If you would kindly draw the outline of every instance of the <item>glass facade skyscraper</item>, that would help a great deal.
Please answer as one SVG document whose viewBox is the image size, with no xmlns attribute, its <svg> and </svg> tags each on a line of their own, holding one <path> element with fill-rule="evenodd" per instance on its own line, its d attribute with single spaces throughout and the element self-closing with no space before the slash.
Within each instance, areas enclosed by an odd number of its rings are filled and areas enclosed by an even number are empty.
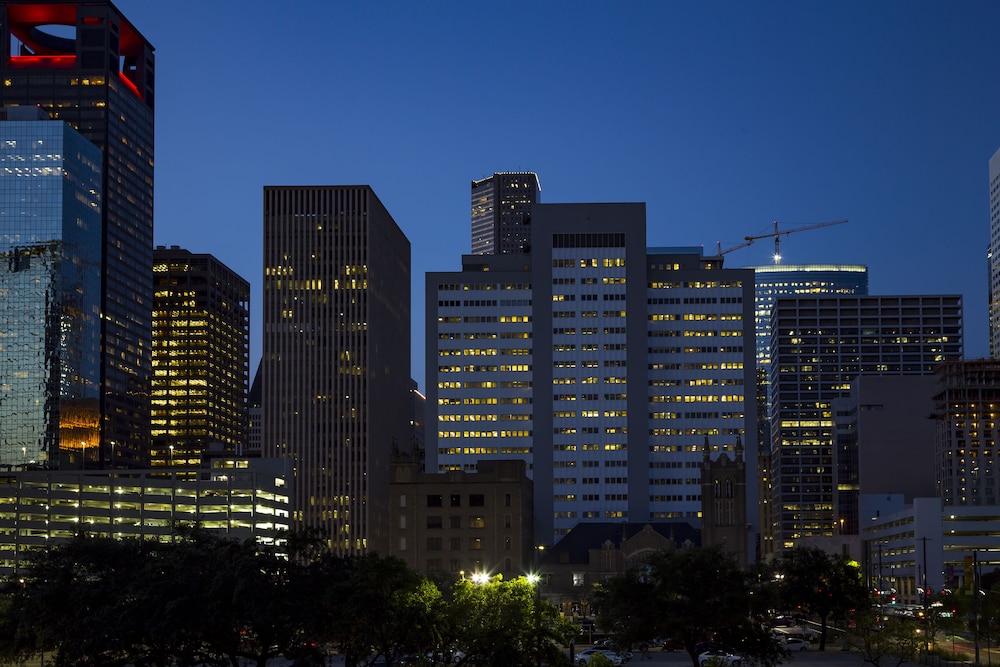
<svg viewBox="0 0 1000 667">
<path fill-rule="evenodd" d="M 102 177 L 100 284 L 98 291 L 101 353 L 100 374 L 100 438 L 87 452 L 89 464 L 105 467 L 143 467 L 147 464 L 150 439 L 151 310 L 152 306 L 154 49 L 109 0 L 68 1 L 54 0 L 33 2 L 10 0 L 0 4 L 0 106 L 40 106 L 55 120 L 65 121 L 102 151 L 100 164 Z M 61 26 L 73 33 L 71 37 L 53 34 L 51 26 Z"/>
<path fill-rule="evenodd" d="M 84 456 L 96 459 L 99 439 L 101 202 L 101 151 L 63 122 L 48 120 L 0 120 L 0 466 L 79 466 Z M 33 107 L 5 114 L 19 119 L 46 115 Z"/>
</svg>

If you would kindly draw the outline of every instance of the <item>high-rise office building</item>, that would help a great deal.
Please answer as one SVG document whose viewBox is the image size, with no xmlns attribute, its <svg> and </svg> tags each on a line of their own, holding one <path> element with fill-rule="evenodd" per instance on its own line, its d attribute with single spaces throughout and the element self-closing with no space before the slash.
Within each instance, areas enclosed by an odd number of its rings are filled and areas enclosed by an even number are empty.
<svg viewBox="0 0 1000 667">
<path fill-rule="evenodd" d="M 262 375 L 263 455 L 292 458 L 296 470 L 292 496 L 295 526 L 326 531 L 332 549 L 342 554 L 387 548 L 389 463 L 392 450 L 410 443 L 410 243 L 369 186 L 269 186 L 264 188 L 264 327 Z"/>
<path fill-rule="evenodd" d="M 1000 500 L 1000 478 L 997 474 L 997 464 L 1000 454 L 997 449 L 997 422 L 1000 417 L 1000 360 L 954 360 L 940 365 L 937 370 L 938 387 L 934 396 L 935 454 L 935 466 L 940 497 L 945 506 L 972 505 L 996 506 Z"/>
<path fill-rule="evenodd" d="M 102 173 L 100 321 L 101 329 L 100 402 L 101 434 L 92 453 L 88 447 L 87 460 L 104 467 L 141 467 L 146 464 L 149 446 L 149 397 L 152 293 L 154 63 L 153 48 L 109 0 L 9 0 L 0 5 L 0 106 L 26 105 L 43 107 L 53 119 L 67 122 L 102 151 L 100 164 Z M 47 27 L 68 26 L 74 33 L 72 38 L 54 34 Z"/>
<path fill-rule="evenodd" d="M 909 296 L 826 296 L 777 299 L 772 309 L 770 382 L 771 406 L 771 472 L 772 542 L 764 547 L 775 552 L 795 545 L 802 538 L 833 535 L 840 530 L 857 533 L 857 488 L 835 486 L 838 466 L 857 469 L 856 461 L 841 461 L 833 437 L 832 401 L 849 395 L 852 381 L 860 374 L 891 375 L 930 375 L 941 361 L 960 359 L 963 353 L 962 330 L 962 298 L 957 295 L 917 295 Z"/>
<path fill-rule="evenodd" d="M 1000 148 L 989 159 L 989 186 L 990 234 L 990 242 L 988 247 L 989 279 L 988 289 L 989 309 L 989 335 L 990 357 L 994 359 L 1000 359 Z"/>
<path fill-rule="evenodd" d="M 63 122 L 53 120 L 35 106 L 3 109 L 0 124 L 0 257 L 0 461 L 0 466 L 81 467 L 84 457 L 97 459 L 99 441 L 101 221 L 102 194 L 100 150 Z"/>
<path fill-rule="evenodd" d="M 194 254 L 182 248 L 158 246 L 154 251 L 154 281 L 151 401 L 151 466 L 193 467 L 200 463 L 202 453 L 212 445 L 234 454 L 240 452 L 247 439 L 247 395 L 249 364 L 249 283 L 210 254 Z"/>
<path fill-rule="evenodd" d="M 754 313 L 756 360 L 757 439 L 761 445 L 758 450 L 758 484 L 761 494 L 758 512 L 762 543 L 774 541 L 769 532 L 774 522 L 770 502 L 772 481 L 769 476 L 771 469 L 769 458 L 771 450 L 765 443 L 769 443 L 771 435 L 770 424 L 769 381 L 771 334 L 771 309 L 776 299 L 782 297 L 833 295 L 847 295 L 862 296 L 868 294 L 868 271 L 866 266 L 846 264 L 816 264 L 786 265 L 775 264 L 747 267 L 754 271 L 755 279 Z"/>
<path fill-rule="evenodd" d="M 471 188 L 472 254 L 524 254 L 530 252 L 531 226 L 531 206 L 538 201 L 540 187 L 537 175 L 531 172 L 499 172 L 483 179 L 472 181 Z"/>
<path fill-rule="evenodd" d="M 752 316 L 752 271 L 722 269 L 719 259 L 703 257 L 699 248 L 647 249 L 645 245 L 645 210 L 642 204 L 536 204 L 532 209 L 531 255 L 471 255 L 463 257 L 462 272 L 427 274 L 427 383 L 429 415 L 427 471 L 475 470 L 478 459 L 517 458 L 528 461 L 534 484 L 536 538 L 541 545 L 559 540 L 580 522 L 700 519 L 702 448 L 707 436 L 714 456 L 734 448 L 739 437 L 756 457 L 756 436 L 747 436 L 744 389 L 753 374 L 753 346 L 744 344 L 743 326 Z"/>
</svg>

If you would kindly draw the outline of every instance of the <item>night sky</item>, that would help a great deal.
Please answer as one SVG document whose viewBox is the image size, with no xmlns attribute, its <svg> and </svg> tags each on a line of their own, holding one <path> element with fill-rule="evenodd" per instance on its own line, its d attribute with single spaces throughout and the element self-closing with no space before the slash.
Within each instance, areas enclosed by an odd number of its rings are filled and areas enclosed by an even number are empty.
<svg viewBox="0 0 1000 667">
<path fill-rule="evenodd" d="M 156 243 L 212 253 L 253 283 L 251 365 L 255 369 L 261 353 L 262 186 L 370 184 L 413 244 L 413 374 L 423 389 L 423 277 L 426 272 L 457 270 L 470 247 L 469 181 L 500 171 L 528 170 L 539 173 L 543 203 L 646 201 L 649 246 L 732 246 L 747 236 L 769 232 L 775 219 L 787 227 L 845 218 L 849 223 L 782 238 L 783 263 L 830 262 L 868 264 L 871 294 L 956 293 L 964 295 L 966 356 L 987 356 L 988 159 L 1000 145 L 1000 4 L 992 0 L 841 2 L 401 2 L 117 0 L 116 4 L 156 48 Z M 768 263 L 774 243 L 763 241 L 727 255 L 727 267 Z"/>
</svg>

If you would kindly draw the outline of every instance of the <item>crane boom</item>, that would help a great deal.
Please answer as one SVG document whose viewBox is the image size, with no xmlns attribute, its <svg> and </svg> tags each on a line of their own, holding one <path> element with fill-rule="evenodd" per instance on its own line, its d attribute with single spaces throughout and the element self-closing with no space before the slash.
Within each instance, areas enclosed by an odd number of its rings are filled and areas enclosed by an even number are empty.
<svg viewBox="0 0 1000 667">
<path fill-rule="evenodd" d="M 780 240 L 781 236 L 793 233 L 843 224 L 849 221 L 845 219 L 817 223 L 786 229 L 779 229 L 779 221 L 773 221 L 774 231 L 765 234 L 755 235 L 749 235 L 744 237 L 744 242 L 723 250 L 720 241 L 717 245 L 717 253 L 720 257 L 725 254 L 751 245 L 758 240 L 766 238 L 774 238 L 775 247 L 774 256 L 775 264 L 780 264 Z"/>
</svg>

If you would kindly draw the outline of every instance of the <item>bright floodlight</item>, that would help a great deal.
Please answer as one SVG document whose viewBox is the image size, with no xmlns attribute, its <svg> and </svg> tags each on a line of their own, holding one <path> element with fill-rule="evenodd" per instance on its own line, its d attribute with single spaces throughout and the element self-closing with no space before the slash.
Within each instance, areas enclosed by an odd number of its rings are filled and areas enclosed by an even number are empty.
<svg viewBox="0 0 1000 667">
<path fill-rule="evenodd" d="M 472 574 L 471 578 L 474 583 L 479 584 L 486 584 L 489 580 L 489 575 L 481 572 L 477 572 Z"/>
<path fill-rule="evenodd" d="M 527 574 L 526 577 L 527 581 L 532 584 L 537 584 L 540 580 L 540 576 L 537 574 Z"/>
</svg>

